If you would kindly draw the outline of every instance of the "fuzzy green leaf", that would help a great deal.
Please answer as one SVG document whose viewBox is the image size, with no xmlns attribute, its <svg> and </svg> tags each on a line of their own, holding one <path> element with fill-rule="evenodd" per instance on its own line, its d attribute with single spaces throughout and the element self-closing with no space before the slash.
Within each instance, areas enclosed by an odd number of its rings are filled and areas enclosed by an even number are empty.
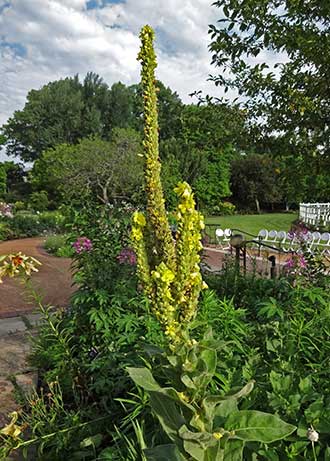
<svg viewBox="0 0 330 461">
<path fill-rule="evenodd" d="M 148 461 L 183 461 L 184 459 L 174 444 L 168 444 L 166 445 L 162 445 L 149 449 L 144 449 L 144 453 Z"/>
<path fill-rule="evenodd" d="M 228 418 L 225 425 L 225 430 L 234 431 L 234 437 L 241 440 L 250 441 L 258 441 L 264 443 L 271 443 L 277 440 L 280 440 L 292 434 L 296 429 L 296 427 L 283 421 L 279 417 L 259 411 L 247 410 L 243 410 L 231 414 Z"/>
</svg>

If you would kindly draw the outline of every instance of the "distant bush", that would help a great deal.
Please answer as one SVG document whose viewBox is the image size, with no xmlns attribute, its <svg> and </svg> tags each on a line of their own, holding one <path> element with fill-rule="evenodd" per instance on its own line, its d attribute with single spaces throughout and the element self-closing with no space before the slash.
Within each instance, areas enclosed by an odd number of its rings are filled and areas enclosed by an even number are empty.
<svg viewBox="0 0 330 461">
<path fill-rule="evenodd" d="M 29 207 L 34 210 L 37 211 L 46 211 L 49 205 L 48 193 L 45 191 L 40 191 L 38 192 L 33 192 L 30 197 L 29 203 Z"/>
<path fill-rule="evenodd" d="M 217 205 L 213 206 L 209 213 L 212 215 L 232 215 L 235 213 L 236 209 L 235 205 L 229 202 L 225 201 L 223 202 L 222 202 Z"/>
<path fill-rule="evenodd" d="M 44 244 L 44 249 L 45 247 L 46 251 L 59 257 L 69 257 L 73 256 L 74 251 L 72 247 L 68 242 L 68 240 L 67 236 L 62 234 L 63 235 L 52 235 L 48 236 Z"/>
<path fill-rule="evenodd" d="M 12 238 L 12 232 L 9 225 L 6 223 L 0 222 L 0 241 L 7 240 L 11 238 Z"/>
<path fill-rule="evenodd" d="M 11 218 L 3 218 L 2 221 L 10 231 L 4 239 L 17 238 L 32 237 L 40 235 L 44 233 L 63 233 L 65 221 L 63 216 L 57 212 L 52 212 L 34 213 L 27 211 L 19 211 Z"/>
<path fill-rule="evenodd" d="M 21 211 L 26 209 L 26 204 L 22 201 L 16 201 L 14 204 L 14 209 L 17 213 L 17 211 Z"/>
</svg>

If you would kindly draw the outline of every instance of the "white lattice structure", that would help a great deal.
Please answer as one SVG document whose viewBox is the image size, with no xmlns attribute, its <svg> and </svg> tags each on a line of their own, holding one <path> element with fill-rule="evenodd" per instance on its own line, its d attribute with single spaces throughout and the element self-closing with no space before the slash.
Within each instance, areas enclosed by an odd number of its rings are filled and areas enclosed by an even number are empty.
<svg viewBox="0 0 330 461">
<path fill-rule="evenodd" d="M 299 219 L 305 223 L 305 224 L 309 224 L 315 226 L 330 226 L 330 203 L 300 203 L 299 208 Z"/>
</svg>

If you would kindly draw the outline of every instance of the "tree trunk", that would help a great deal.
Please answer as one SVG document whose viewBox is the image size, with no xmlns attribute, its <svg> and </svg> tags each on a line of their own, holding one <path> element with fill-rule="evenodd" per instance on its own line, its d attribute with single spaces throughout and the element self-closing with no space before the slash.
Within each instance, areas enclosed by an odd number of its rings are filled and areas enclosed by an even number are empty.
<svg viewBox="0 0 330 461">
<path fill-rule="evenodd" d="M 260 214 L 260 206 L 258 198 L 256 196 L 255 200 L 256 208 L 258 214 Z"/>
</svg>

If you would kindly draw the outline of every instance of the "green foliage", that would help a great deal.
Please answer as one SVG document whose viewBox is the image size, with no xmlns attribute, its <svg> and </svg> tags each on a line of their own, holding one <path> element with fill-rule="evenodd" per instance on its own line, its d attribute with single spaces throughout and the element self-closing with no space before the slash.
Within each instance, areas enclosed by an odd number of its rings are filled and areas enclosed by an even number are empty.
<svg viewBox="0 0 330 461">
<path fill-rule="evenodd" d="M 41 212 L 42 211 L 46 211 L 49 205 L 48 194 L 46 191 L 43 190 L 39 192 L 34 192 L 30 195 L 29 200 L 29 208 L 32 208 L 32 210 Z"/>
<path fill-rule="evenodd" d="M 183 108 L 180 123 L 181 131 L 174 138 L 166 139 L 160 143 L 160 153 L 163 165 L 166 169 L 168 164 L 174 171 L 172 176 L 185 181 L 192 185 L 198 205 L 207 212 L 211 212 L 213 208 L 221 202 L 223 198 L 231 195 L 230 188 L 230 164 L 235 152 L 241 146 L 240 133 L 244 133 L 244 114 L 235 107 L 230 107 L 224 104 L 210 104 L 206 105 L 188 105 Z M 165 185 L 169 182 L 167 175 L 163 174 Z"/>
<path fill-rule="evenodd" d="M 46 251 L 59 257 L 72 257 L 74 253 L 74 251 L 72 247 L 68 241 L 68 239 L 66 235 L 51 235 L 46 238 L 44 245 L 44 249 L 45 247 Z"/>
<path fill-rule="evenodd" d="M 286 421 L 298 426 L 298 431 L 291 444 L 280 444 L 270 450 L 275 459 L 323 459 L 329 448 L 327 405 L 328 383 L 325 370 L 328 353 L 328 347 L 324 340 L 329 330 L 329 315 L 330 299 L 328 293 L 329 280 L 323 275 L 323 282 L 319 277 L 312 282 L 310 278 L 294 282 L 294 287 L 286 277 L 278 280 L 265 280 L 252 274 L 245 276 L 237 274 L 233 268 L 228 267 L 220 276 L 208 278 L 208 285 L 216 289 L 221 298 L 224 294 L 231 297 L 231 302 L 221 301 L 207 292 L 197 322 L 214 325 L 215 336 L 220 340 L 232 341 L 231 355 L 225 359 L 221 369 L 222 380 L 229 386 L 240 384 L 239 373 L 247 379 L 254 379 L 259 383 L 252 395 L 253 406 L 262 411 L 275 412 Z M 315 448 L 318 458 L 313 457 L 313 448 L 307 438 L 307 429 L 313 426 L 320 435 L 320 441 Z M 268 459 L 265 451 L 259 450 L 261 459 Z"/>
<path fill-rule="evenodd" d="M 7 177 L 6 170 L 3 164 L 0 164 L 0 198 L 4 198 L 7 191 Z"/>
<path fill-rule="evenodd" d="M 216 377 L 217 363 L 217 354 L 225 345 L 221 342 L 217 343 L 209 332 L 202 340 L 190 346 L 183 345 L 174 356 L 164 356 L 159 368 L 152 367 L 153 372 L 147 368 L 129 368 L 128 372 L 135 383 L 147 391 L 149 395 L 151 408 L 157 417 L 164 432 L 173 444 L 167 458 L 173 460 L 181 459 L 201 461 L 212 460 L 229 460 L 231 455 L 236 460 L 243 460 L 243 451 L 246 442 L 272 443 L 288 436 L 296 430 L 295 426 L 283 422 L 276 416 L 253 410 L 239 410 L 238 405 L 239 400 L 249 395 L 253 388 L 253 382 L 249 383 L 243 388 L 234 393 L 228 394 L 221 392 L 213 385 L 213 393 L 209 389 Z M 159 452 L 164 452 L 165 446 L 158 447 L 144 451 L 148 459 L 152 459 Z M 159 385 L 158 380 L 170 383 L 165 386 Z M 158 381 L 153 377 L 157 376 Z"/>
<path fill-rule="evenodd" d="M 135 267 L 127 264 L 119 264 L 118 256 L 123 248 L 129 247 L 129 231 L 132 208 L 127 204 L 121 207 L 90 205 L 79 211 L 71 208 L 69 241 L 74 242 L 77 237 L 86 237 L 90 239 L 93 245 L 92 251 L 74 255 L 73 268 L 75 272 L 74 277 L 78 285 L 92 289 L 101 289 L 113 294 L 118 288 L 121 291 L 126 290 L 126 297 L 129 293 L 133 294 L 136 287 Z M 126 275 L 129 280 L 123 285 L 122 277 Z M 116 282 L 119 281 L 119 287 Z"/>
<path fill-rule="evenodd" d="M 12 238 L 13 236 L 12 230 L 11 229 L 9 223 L 5 222 L 0 222 L 0 241 L 3 240 L 8 240 Z"/>
<path fill-rule="evenodd" d="M 141 151 L 139 134 L 131 129 L 117 129 L 113 131 L 111 141 L 104 141 L 98 138 L 84 139 L 75 146 L 64 144 L 43 153 L 41 157 L 35 162 L 32 173 L 32 180 L 34 187 L 47 189 L 55 202 L 74 203 L 78 206 L 83 202 L 102 203 L 106 204 L 128 198 L 133 201 L 140 196 L 142 185 L 142 163 L 139 155 Z"/>
<path fill-rule="evenodd" d="M 271 158 L 265 155 L 254 155 L 237 157 L 232 163 L 231 186 L 234 201 L 241 206 L 249 208 L 254 205 L 258 214 L 260 211 L 260 203 L 264 205 L 272 205 L 281 201 L 282 197 L 282 193 L 278 179 L 279 170 L 275 161 Z"/>
<path fill-rule="evenodd" d="M 220 202 L 218 205 L 214 205 L 211 210 L 211 214 L 216 215 L 227 216 L 232 215 L 235 213 L 236 207 L 231 203 L 227 201 L 222 201 L 224 202 Z"/>
<path fill-rule="evenodd" d="M 274 152 L 284 156 L 303 156 L 305 165 L 309 165 L 309 177 L 314 177 L 320 172 L 328 168 L 330 154 L 325 113 L 329 111 L 330 99 L 327 91 L 328 83 L 327 71 L 330 53 L 328 43 L 329 13 L 329 5 L 320 0 L 309 3 L 294 1 L 241 0 L 234 2 L 230 0 L 218 0 L 214 4 L 221 9 L 220 24 L 210 26 L 212 60 L 214 64 L 220 68 L 221 74 L 214 77 L 215 84 L 224 86 L 225 90 L 234 89 L 245 98 L 242 104 L 246 109 L 252 128 L 252 136 L 261 149 L 268 147 Z M 270 51 L 273 56 L 271 65 L 265 57 Z M 306 190 L 311 200 L 315 197 L 313 192 Z M 321 184 L 316 193 L 322 194 Z M 305 178 L 306 172 L 302 170 L 297 174 L 302 173 Z"/>
<path fill-rule="evenodd" d="M 3 131 L 7 139 L 7 154 L 18 156 L 25 161 L 32 161 L 39 157 L 43 151 L 63 143 L 76 143 L 79 139 L 88 136 L 102 133 L 102 122 L 106 115 L 104 109 L 105 100 L 104 96 L 107 90 L 107 86 L 97 74 L 88 73 L 83 83 L 79 82 L 78 77 L 67 78 L 49 83 L 38 90 L 31 90 L 27 96 L 27 101 L 23 110 L 16 111 L 3 127 Z"/>
<path fill-rule="evenodd" d="M 2 218 L 8 230 L 8 238 L 16 238 L 33 237 L 46 233 L 63 232 L 65 223 L 64 218 L 59 212 L 43 212 L 34 214 L 30 212 L 21 211 L 15 213 L 13 218 Z"/>
<path fill-rule="evenodd" d="M 7 202 L 12 203 L 18 201 L 26 200 L 30 192 L 30 185 L 26 182 L 26 178 L 27 174 L 25 170 L 24 165 L 12 162 L 6 161 L 2 163 L 1 162 L 0 166 L 3 167 L 6 173 L 6 192 L 5 197 Z"/>
</svg>

